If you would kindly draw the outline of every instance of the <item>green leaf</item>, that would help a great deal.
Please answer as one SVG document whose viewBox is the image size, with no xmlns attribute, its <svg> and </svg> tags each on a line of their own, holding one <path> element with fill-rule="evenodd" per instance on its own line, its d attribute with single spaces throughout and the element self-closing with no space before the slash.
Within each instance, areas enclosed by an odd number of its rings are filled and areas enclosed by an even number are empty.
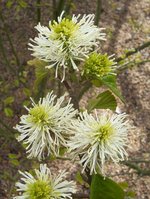
<svg viewBox="0 0 150 199">
<path fill-rule="evenodd" d="M 23 102 L 23 106 L 29 106 L 31 102 L 32 101 L 26 100 L 24 101 Z"/>
<path fill-rule="evenodd" d="M 19 161 L 17 159 L 17 154 L 10 153 L 8 154 L 9 160 L 9 161 L 12 165 L 17 166 L 19 166 Z"/>
<path fill-rule="evenodd" d="M 13 115 L 13 110 L 12 109 L 7 107 L 7 108 L 4 109 L 4 112 L 7 117 L 12 117 Z"/>
<path fill-rule="evenodd" d="M 17 88 L 19 85 L 19 80 L 17 79 L 15 81 L 14 79 L 14 84 Z"/>
<path fill-rule="evenodd" d="M 30 66 L 41 67 L 46 67 L 44 66 L 48 65 L 48 63 L 43 61 L 36 58 L 32 59 L 34 60 L 30 60 L 26 63 Z"/>
<path fill-rule="evenodd" d="M 93 174 L 92 181 L 90 191 L 90 199 L 124 199 L 125 195 L 124 191 L 122 189 L 117 183 L 112 180 L 108 178 L 103 179 L 105 178 L 104 177 L 98 174 L 94 175 Z"/>
<path fill-rule="evenodd" d="M 9 160 L 11 164 L 15 166 L 19 166 L 20 163 L 19 162 L 17 159 L 11 159 Z"/>
<path fill-rule="evenodd" d="M 23 88 L 23 91 L 26 96 L 29 97 L 31 96 L 31 92 L 30 89 L 26 88 Z"/>
<path fill-rule="evenodd" d="M 26 2 L 22 0 L 18 0 L 19 5 L 23 8 L 26 8 L 27 7 L 27 3 Z"/>
<path fill-rule="evenodd" d="M 100 94 L 96 97 L 96 99 L 89 100 L 88 106 L 87 108 L 90 113 L 93 109 L 109 109 L 114 111 L 116 109 L 117 105 L 116 99 L 115 98 L 109 90 L 106 91 Z"/>
<path fill-rule="evenodd" d="M 8 0 L 6 4 L 7 9 L 8 8 L 11 8 L 13 3 L 13 0 Z"/>
<path fill-rule="evenodd" d="M 127 197 L 130 198 L 135 198 L 136 197 L 136 193 L 133 191 L 128 191 L 126 194 Z"/>
<path fill-rule="evenodd" d="M 44 95 L 44 93 L 45 89 L 44 89 L 47 83 L 47 81 L 50 75 L 50 72 L 51 70 L 45 68 L 45 66 L 46 66 L 49 64 L 36 58 L 27 62 L 29 64 L 27 65 L 35 66 L 35 73 L 36 79 L 34 83 L 34 87 L 35 95 L 37 97 L 34 97 L 38 100 L 39 97 L 43 97 Z"/>
<path fill-rule="evenodd" d="M 117 183 L 121 186 L 121 188 L 125 190 L 126 189 L 128 188 L 128 183 L 126 182 L 119 182 L 121 183 Z"/>
<path fill-rule="evenodd" d="M 103 85 L 102 81 L 98 80 L 100 79 L 96 79 L 91 81 L 93 85 L 96 85 L 94 86 L 99 87 Z"/>
<path fill-rule="evenodd" d="M 14 97 L 13 96 L 9 96 L 11 97 L 7 97 L 4 101 L 4 105 L 6 105 L 4 106 L 12 104 L 14 101 Z"/>
<path fill-rule="evenodd" d="M 124 99 L 121 94 L 118 88 L 117 89 L 116 79 L 116 75 L 108 75 L 106 76 L 101 79 L 102 83 L 106 86 L 118 97 L 124 102 Z"/>
<path fill-rule="evenodd" d="M 77 182 L 79 182 L 82 186 L 84 183 L 84 181 L 79 171 L 77 172 L 75 177 Z"/>
<path fill-rule="evenodd" d="M 59 155 L 62 156 L 64 155 L 67 149 L 64 147 L 60 147 L 59 151 Z"/>
<path fill-rule="evenodd" d="M 17 155 L 12 153 L 9 153 L 8 156 L 10 159 L 17 159 Z"/>
</svg>

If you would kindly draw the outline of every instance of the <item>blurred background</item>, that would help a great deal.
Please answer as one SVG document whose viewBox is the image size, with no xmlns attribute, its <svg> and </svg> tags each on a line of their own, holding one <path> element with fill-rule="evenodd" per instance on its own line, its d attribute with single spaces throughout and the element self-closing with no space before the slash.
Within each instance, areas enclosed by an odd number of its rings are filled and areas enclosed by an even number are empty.
<svg viewBox="0 0 150 199">
<path fill-rule="evenodd" d="M 21 115 L 25 113 L 23 106 L 29 106 L 31 102 L 29 98 L 35 96 L 35 86 L 37 90 L 37 74 L 34 66 L 30 63 L 33 58 L 28 48 L 28 43 L 30 38 L 34 38 L 37 33 L 33 27 L 39 22 L 43 25 L 48 26 L 49 20 L 56 19 L 64 9 L 66 15 L 79 14 L 86 14 L 93 13 L 96 15 L 95 24 L 105 29 L 107 41 L 100 44 L 100 49 L 103 53 L 114 54 L 119 65 L 121 65 L 121 69 L 119 73 L 118 84 L 125 99 L 125 104 L 120 103 L 119 107 L 121 112 L 126 112 L 129 116 L 133 128 L 129 134 L 130 144 L 128 151 L 129 153 L 129 160 L 121 164 L 120 166 L 112 165 L 108 168 L 111 177 L 120 182 L 122 187 L 127 190 L 128 198 L 146 199 L 150 199 L 150 104 L 150 69 L 149 65 L 150 57 L 150 0 L 144 0 L 75 0 L 0 0 L 0 199 L 9 199 L 15 193 L 14 184 L 19 179 L 18 170 L 26 170 L 30 169 L 38 164 L 35 160 L 31 161 L 26 158 L 25 151 L 20 143 L 15 140 L 17 133 L 13 128 L 18 122 Z M 61 87 L 51 76 L 49 84 L 50 88 L 57 87 L 59 95 Z M 50 165 L 54 170 L 64 167 L 64 163 L 60 160 Z M 76 165 L 71 165 L 66 160 L 65 164 L 68 169 L 72 169 L 71 171 L 76 172 Z M 38 87 L 40 91 L 40 96 L 44 95 L 46 91 Z"/>
</svg>

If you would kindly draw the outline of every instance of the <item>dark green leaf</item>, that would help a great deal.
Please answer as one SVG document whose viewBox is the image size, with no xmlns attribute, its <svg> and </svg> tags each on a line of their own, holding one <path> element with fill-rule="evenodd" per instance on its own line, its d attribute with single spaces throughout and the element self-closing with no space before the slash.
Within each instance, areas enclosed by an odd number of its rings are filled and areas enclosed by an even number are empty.
<svg viewBox="0 0 150 199">
<path fill-rule="evenodd" d="M 124 102 L 124 100 L 118 88 L 117 89 L 116 79 L 116 75 L 108 75 L 104 77 L 101 79 L 101 80 L 105 86 L 106 86 L 117 96 Z"/>
<path fill-rule="evenodd" d="M 12 117 L 13 115 L 13 110 L 10 108 L 6 108 L 5 107 L 4 112 L 7 117 Z"/>
<path fill-rule="evenodd" d="M 4 105 L 6 105 L 4 106 L 12 104 L 14 101 L 14 97 L 12 96 L 7 97 L 4 101 Z"/>
<path fill-rule="evenodd" d="M 116 99 L 115 98 L 109 90 L 106 91 L 98 95 L 96 99 L 94 99 L 90 100 L 88 104 L 88 108 L 87 108 L 90 113 L 93 109 L 106 109 L 115 110 L 117 105 Z"/>
<path fill-rule="evenodd" d="M 125 195 L 123 190 L 122 189 L 117 183 L 112 180 L 108 178 L 103 179 L 105 178 L 104 177 L 98 174 L 94 175 L 93 174 L 92 181 L 90 191 L 90 199 L 124 199 L 124 197 Z"/>
</svg>

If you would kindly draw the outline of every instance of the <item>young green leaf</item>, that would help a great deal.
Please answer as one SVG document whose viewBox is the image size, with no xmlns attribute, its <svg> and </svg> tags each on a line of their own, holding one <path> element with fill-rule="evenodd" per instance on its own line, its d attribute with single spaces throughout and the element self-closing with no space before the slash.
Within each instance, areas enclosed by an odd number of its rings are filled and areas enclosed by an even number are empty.
<svg viewBox="0 0 150 199">
<path fill-rule="evenodd" d="M 125 195 L 124 191 L 123 190 L 117 183 L 112 180 L 108 178 L 103 179 L 105 178 L 104 177 L 98 174 L 94 175 L 93 174 L 92 181 L 90 191 L 90 199 L 124 199 Z"/>
<path fill-rule="evenodd" d="M 75 179 L 76 177 L 76 181 L 82 185 L 84 184 L 84 181 L 79 171 L 76 173 Z"/>
<path fill-rule="evenodd" d="M 93 109 L 109 109 L 114 111 L 116 109 L 117 105 L 116 99 L 115 98 L 113 94 L 108 90 L 106 91 L 105 91 L 97 96 L 96 99 L 93 99 L 89 101 L 88 106 L 87 108 L 90 113 Z"/>
<path fill-rule="evenodd" d="M 4 112 L 7 117 L 12 117 L 13 115 L 13 110 L 10 108 L 8 107 L 4 109 Z"/>
<path fill-rule="evenodd" d="M 116 75 L 108 75 L 106 76 L 101 79 L 102 83 L 106 86 L 118 97 L 124 102 L 124 99 L 119 90 L 117 87 L 116 80 Z"/>
<path fill-rule="evenodd" d="M 4 106 L 12 104 L 14 101 L 14 97 L 12 96 L 7 97 L 4 101 L 4 105 L 6 105 Z"/>
</svg>

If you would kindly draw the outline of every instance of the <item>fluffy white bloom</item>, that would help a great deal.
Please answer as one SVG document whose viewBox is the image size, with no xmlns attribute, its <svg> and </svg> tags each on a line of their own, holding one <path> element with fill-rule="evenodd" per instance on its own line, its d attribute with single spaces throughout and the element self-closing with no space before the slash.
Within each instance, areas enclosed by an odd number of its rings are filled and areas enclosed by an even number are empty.
<svg viewBox="0 0 150 199">
<path fill-rule="evenodd" d="M 56 100 L 56 95 L 54 95 L 52 91 L 44 98 L 39 100 L 38 104 L 36 104 L 32 99 L 32 108 L 25 108 L 28 110 L 28 114 L 26 115 L 21 116 L 21 120 L 19 125 L 16 125 L 15 129 L 19 131 L 21 133 L 17 139 L 25 144 L 29 158 L 37 157 L 40 161 L 45 155 L 49 155 L 50 153 L 55 155 L 59 155 L 59 150 L 61 146 L 66 147 L 66 141 L 70 135 L 69 133 L 69 129 L 70 129 L 69 125 L 73 117 L 75 116 L 76 112 L 70 103 L 70 99 L 67 105 L 65 107 L 63 104 L 65 100 L 65 95 L 61 97 Z"/>
<path fill-rule="evenodd" d="M 65 76 L 65 68 L 71 65 L 73 69 L 78 70 L 75 60 L 83 60 L 91 51 L 93 46 L 98 46 L 100 40 L 105 40 L 105 34 L 100 32 L 104 28 L 99 28 L 94 25 L 94 14 L 84 15 L 81 18 L 81 15 L 74 16 L 73 14 L 72 19 L 63 18 L 63 12 L 58 18 L 58 22 L 54 21 L 49 21 L 49 27 L 41 26 L 40 22 L 35 28 L 39 31 L 38 37 L 31 39 L 31 43 L 29 43 L 30 48 L 28 49 L 33 51 L 33 56 L 45 61 L 48 62 L 47 68 L 56 67 L 56 78 L 57 76 L 57 71 L 59 67 L 63 67 L 63 80 Z"/>
<path fill-rule="evenodd" d="M 69 181 L 63 179 L 65 178 L 67 173 L 64 172 L 66 171 L 62 171 L 58 176 L 52 176 L 49 168 L 47 168 L 46 164 L 41 164 L 39 170 L 35 169 L 35 176 L 32 176 L 30 173 L 26 172 L 22 172 L 20 171 L 21 176 L 22 174 L 21 182 L 17 182 L 16 184 L 17 190 L 21 195 L 13 197 L 13 199 L 52 199 L 50 198 L 56 199 L 60 199 L 67 198 L 71 199 L 72 198 L 71 194 L 76 192 L 75 185 L 76 184 L 72 181 L 69 182 Z"/>
<path fill-rule="evenodd" d="M 127 155 L 127 154 L 124 148 L 127 143 L 127 131 L 129 127 L 128 121 L 125 121 L 126 115 L 124 114 L 108 116 L 109 115 L 103 115 L 99 118 L 98 116 L 94 117 L 86 112 L 82 112 L 78 120 L 74 120 L 73 127 L 74 135 L 68 143 L 68 145 L 75 156 L 80 155 L 80 162 L 83 166 L 83 172 L 87 166 L 90 168 L 90 174 L 97 173 L 97 169 L 100 169 L 100 172 L 104 174 L 104 164 L 106 160 L 112 160 L 113 162 L 117 162 L 124 159 Z"/>
</svg>

